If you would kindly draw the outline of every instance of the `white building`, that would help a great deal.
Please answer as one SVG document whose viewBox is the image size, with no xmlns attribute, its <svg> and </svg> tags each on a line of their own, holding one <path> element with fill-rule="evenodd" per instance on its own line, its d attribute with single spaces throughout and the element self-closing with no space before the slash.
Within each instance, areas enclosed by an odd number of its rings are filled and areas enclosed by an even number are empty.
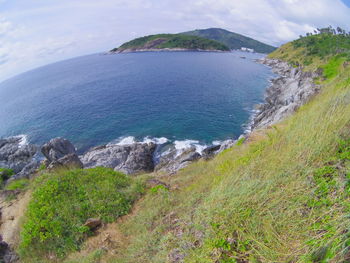
<svg viewBox="0 0 350 263">
<path fill-rule="evenodd" d="M 253 54 L 254 50 L 254 49 L 247 48 L 245 47 L 241 47 L 241 51 L 250 52 L 252 52 Z"/>
</svg>

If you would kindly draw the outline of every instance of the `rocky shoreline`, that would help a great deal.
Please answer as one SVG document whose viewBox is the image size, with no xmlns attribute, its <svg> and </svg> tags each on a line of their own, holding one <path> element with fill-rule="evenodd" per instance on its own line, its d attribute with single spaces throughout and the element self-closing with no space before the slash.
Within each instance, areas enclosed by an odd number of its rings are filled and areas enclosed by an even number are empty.
<svg viewBox="0 0 350 263">
<path fill-rule="evenodd" d="M 108 167 L 128 174 L 135 174 L 155 172 L 171 175 L 189 164 L 202 158 L 208 159 L 228 148 L 232 147 L 237 141 L 229 140 L 207 147 L 200 151 L 193 146 L 179 150 L 172 144 L 165 144 L 161 142 L 132 142 L 122 145 L 113 143 L 92 148 L 82 155 L 78 156 L 75 148 L 68 140 L 61 138 L 55 138 L 41 147 L 41 155 L 38 146 L 23 143 L 23 138 L 19 136 L 0 139 L 0 167 L 13 169 L 15 174 L 8 181 L 23 178 L 28 178 L 38 169 L 44 158 L 45 167 L 52 169 L 62 166 L 73 166 L 81 168 L 90 168 L 100 166 Z M 271 80 L 271 86 L 266 89 L 265 103 L 258 105 L 258 109 L 251 122 L 249 131 L 240 137 L 249 137 L 249 133 L 276 123 L 289 116 L 318 92 L 319 87 L 313 83 L 313 79 L 319 76 L 323 72 L 303 72 L 301 67 L 295 68 L 282 61 L 265 58 L 258 61 L 258 62 L 271 67 L 273 72 L 279 76 Z"/>
<path fill-rule="evenodd" d="M 319 91 L 319 86 L 314 84 L 314 79 L 322 75 L 322 71 L 319 70 L 314 72 L 304 72 L 302 67 L 293 67 L 286 62 L 275 59 L 264 58 L 256 61 L 270 67 L 274 73 L 278 75 L 278 77 L 271 79 L 271 85 L 267 89 L 265 93 L 265 103 L 258 105 L 257 110 L 252 119 L 250 127 L 251 131 L 258 129 L 265 128 L 280 121 L 293 114 L 298 108 L 304 104 Z"/>
<path fill-rule="evenodd" d="M 3 139 L 0 142 L 0 167 L 12 169 L 15 174 L 7 182 L 23 178 L 30 178 L 41 165 L 51 170 L 61 167 L 91 168 L 101 166 L 110 168 L 131 175 L 144 173 L 157 172 L 164 174 L 172 174 L 191 163 L 201 158 L 209 159 L 218 153 L 232 146 L 236 142 L 233 140 L 228 140 L 216 145 L 207 147 L 200 151 L 193 145 L 182 149 L 178 149 L 175 144 L 163 142 L 146 141 L 142 142 L 131 142 L 124 144 L 112 143 L 91 148 L 82 155 L 78 155 L 76 149 L 72 143 L 66 139 L 62 138 L 55 138 L 40 147 L 30 144 L 22 144 L 23 138 L 16 136 Z"/>
</svg>

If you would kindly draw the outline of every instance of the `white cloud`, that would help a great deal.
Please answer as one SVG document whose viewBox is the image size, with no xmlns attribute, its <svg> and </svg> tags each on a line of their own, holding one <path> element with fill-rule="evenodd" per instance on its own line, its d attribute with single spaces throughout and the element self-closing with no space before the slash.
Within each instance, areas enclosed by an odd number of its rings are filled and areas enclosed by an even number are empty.
<svg viewBox="0 0 350 263">
<path fill-rule="evenodd" d="M 317 27 L 327 26 L 331 24 L 335 26 L 339 25 L 349 30 L 350 10 L 339 0 L 191 0 L 96 0 L 75 1 L 67 0 L 56 1 L 52 0 L 43 1 L 31 0 L 0 0 L 0 80 L 4 79 L 29 69 L 59 60 L 80 55 L 108 50 L 134 37 L 163 32 L 175 33 L 199 28 L 220 27 L 258 39 L 267 43 L 277 45 L 295 38 Z"/>
</svg>

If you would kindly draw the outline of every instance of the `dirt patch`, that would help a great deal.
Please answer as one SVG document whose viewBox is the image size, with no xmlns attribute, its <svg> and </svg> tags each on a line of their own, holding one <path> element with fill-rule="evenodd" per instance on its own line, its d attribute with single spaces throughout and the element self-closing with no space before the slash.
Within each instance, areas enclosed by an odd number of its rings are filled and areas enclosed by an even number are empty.
<svg viewBox="0 0 350 263">
<path fill-rule="evenodd" d="M 137 201 L 130 213 L 126 215 L 121 217 L 115 222 L 103 225 L 102 227 L 95 231 L 95 235 L 88 238 L 80 251 L 72 254 L 68 257 L 68 261 L 83 258 L 96 250 L 100 250 L 104 251 L 103 257 L 100 259 L 99 263 L 103 263 L 107 262 L 116 255 L 118 255 L 122 249 L 128 246 L 129 242 L 129 237 L 124 234 L 120 229 L 120 225 L 124 223 L 132 217 L 136 215 L 140 207 L 139 203 L 142 203 L 142 199 Z"/>
<path fill-rule="evenodd" d="M 31 197 L 31 193 L 32 192 L 28 191 L 24 193 L 9 193 L 0 195 L 0 210 L 1 214 L 0 221 L 1 225 L 0 226 L 0 234 L 5 242 L 9 244 L 12 247 L 16 247 L 19 242 L 19 236 L 21 219 L 26 209 Z"/>
</svg>

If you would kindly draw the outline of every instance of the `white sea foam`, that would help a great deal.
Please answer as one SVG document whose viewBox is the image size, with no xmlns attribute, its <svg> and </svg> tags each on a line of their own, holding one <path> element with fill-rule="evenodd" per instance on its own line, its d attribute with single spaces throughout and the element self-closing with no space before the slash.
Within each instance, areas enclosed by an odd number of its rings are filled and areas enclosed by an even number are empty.
<svg viewBox="0 0 350 263">
<path fill-rule="evenodd" d="M 196 140 L 183 140 L 181 141 L 177 140 L 175 141 L 174 142 L 175 149 L 179 151 L 188 149 L 189 148 L 190 148 L 196 144 L 197 144 L 200 142 Z"/>
<path fill-rule="evenodd" d="M 208 147 L 208 145 L 196 144 L 195 147 L 196 147 L 196 151 L 201 154 L 202 154 L 203 150 Z"/>
<path fill-rule="evenodd" d="M 14 137 L 20 138 L 19 147 L 22 147 L 28 144 L 28 136 L 24 134 L 20 134 L 22 135 L 18 135 Z"/>
<path fill-rule="evenodd" d="M 143 141 L 141 142 L 144 143 L 151 143 L 151 142 L 156 144 L 161 145 L 166 143 L 170 141 L 166 138 L 164 137 L 156 138 L 158 137 L 153 138 L 149 137 L 145 137 Z"/>
<path fill-rule="evenodd" d="M 216 140 L 217 141 L 213 141 L 212 144 L 212 145 L 216 146 L 214 145 L 219 145 L 223 142 L 222 141 Z"/>
<path fill-rule="evenodd" d="M 175 142 L 174 140 L 174 144 L 176 151 L 177 149 L 177 155 L 181 154 L 183 152 L 188 149 L 192 147 L 195 147 L 197 152 L 201 154 L 203 150 L 208 146 L 204 144 L 200 144 L 198 140 L 181 140 L 183 141 L 176 140 Z"/>
<path fill-rule="evenodd" d="M 167 138 L 163 137 L 158 138 L 156 137 L 148 137 L 150 136 L 145 137 L 142 141 L 137 141 L 135 137 L 133 136 L 124 136 L 117 139 L 112 141 L 113 142 L 108 143 L 108 145 L 120 145 L 120 146 L 133 144 L 136 143 L 154 143 L 158 145 L 162 145 L 170 141 Z"/>
<path fill-rule="evenodd" d="M 131 136 L 126 136 L 128 137 L 121 137 L 109 144 L 114 144 L 122 146 L 123 145 L 128 145 L 136 143 L 136 141 L 135 137 Z"/>
<path fill-rule="evenodd" d="M 117 139 L 108 144 L 109 145 L 128 145 L 136 143 L 154 143 L 158 145 L 158 147 L 164 147 L 162 146 L 170 142 L 170 140 L 164 137 L 152 137 L 146 136 L 143 140 L 139 141 L 137 141 L 135 137 L 131 136 L 125 136 Z M 175 140 L 172 144 L 176 150 L 176 154 L 177 156 L 184 152 L 185 151 L 193 147 L 195 148 L 198 153 L 202 154 L 203 150 L 209 146 L 205 144 L 201 144 L 198 140 Z M 157 152 L 156 154 L 157 156 L 164 155 L 170 153 L 171 149 L 167 149 L 166 151 L 162 152 Z M 212 145 L 216 145 L 221 144 L 221 141 L 214 141 Z M 158 148 L 158 150 L 157 151 L 161 149 L 162 148 Z"/>
</svg>

